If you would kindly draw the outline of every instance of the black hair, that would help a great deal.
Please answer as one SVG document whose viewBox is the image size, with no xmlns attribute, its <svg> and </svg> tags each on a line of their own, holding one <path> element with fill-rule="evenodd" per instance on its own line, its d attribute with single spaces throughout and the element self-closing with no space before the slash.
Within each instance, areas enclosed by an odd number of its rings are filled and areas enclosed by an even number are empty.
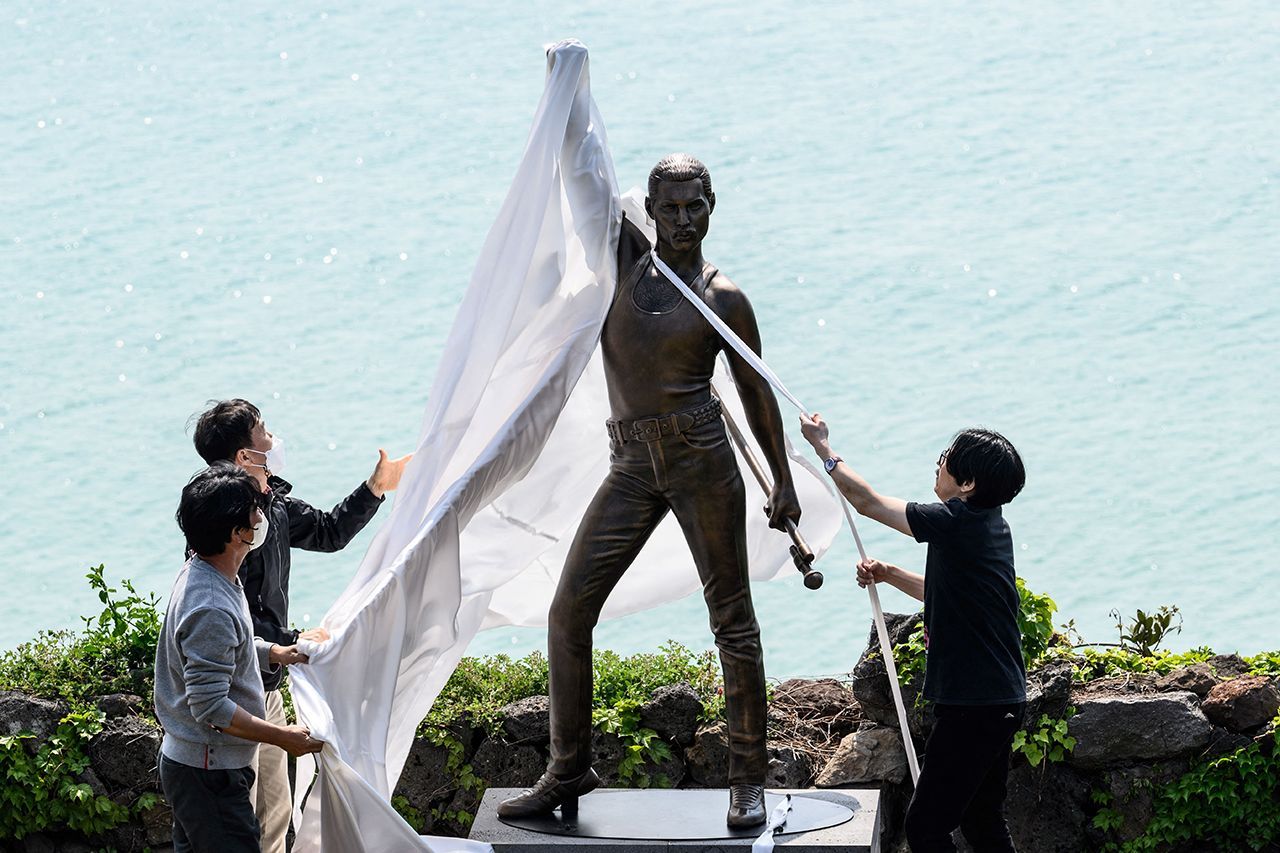
<svg viewBox="0 0 1280 853">
<path fill-rule="evenodd" d="M 992 508 L 1008 503 L 1019 494 L 1025 483 L 1025 468 L 1018 452 L 1005 437 L 991 430 L 972 428 L 958 433 L 947 452 L 944 465 L 958 484 L 974 483 L 974 490 L 966 501 L 976 508 Z"/>
<path fill-rule="evenodd" d="M 252 476 L 233 463 L 222 460 L 195 474 L 183 489 L 175 518 L 186 539 L 188 549 L 200 555 L 216 555 L 222 553 L 236 528 L 251 528 L 253 509 L 262 505 L 262 496 L 257 483 Z"/>
<path fill-rule="evenodd" d="M 196 450 L 204 461 L 211 466 L 216 462 L 233 460 L 238 451 L 252 446 L 252 430 L 261 419 L 261 414 L 257 407 L 245 400 L 236 398 L 222 401 L 210 401 L 213 405 L 198 417 L 193 438 Z"/>
<path fill-rule="evenodd" d="M 715 199 L 708 168 L 699 160 L 691 155 L 680 153 L 676 153 L 663 158 L 651 170 L 648 182 L 648 194 L 651 198 L 656 195 L 659 182 L 679 182 L 693 180 L 700 180 L 709 205 L 714 207 Z"/>
</svg>

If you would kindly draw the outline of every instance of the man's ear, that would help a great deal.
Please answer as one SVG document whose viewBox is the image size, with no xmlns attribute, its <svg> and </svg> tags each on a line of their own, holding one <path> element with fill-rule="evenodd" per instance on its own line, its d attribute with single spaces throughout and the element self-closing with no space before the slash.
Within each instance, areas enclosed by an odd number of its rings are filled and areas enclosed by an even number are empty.
<svg viewBox="0 0 1280 853">
<path fill-rule="evenodd" d="M 714 212 L 716 201 L 716 197 L 714 192 L 712 192 L 707 194 L 708 203 L 709 207 L 709 212 Z"/>
<path fill-rule="evenodd" d="M 976 489 L 976 481 L 971 480 L 964 483 L 958 484 L 962 497 L 967 497 L 973 493 Z"/>
<path fill-rule="evenodd" d="M 650 221 L 655 221 L 652 208 L 652 200 L 650 197 L 646 196 L 644 203 L 644 208 L 647 216 Z"/>
<path fill-rule="evenodd" d="M 254 531 L 251 526 L 248 527 L 236 527 L 232 529 L 231 537 L 234 541 L 243 546 L 247 546 L 251 544 L 254 536 Z"/>
</svg>

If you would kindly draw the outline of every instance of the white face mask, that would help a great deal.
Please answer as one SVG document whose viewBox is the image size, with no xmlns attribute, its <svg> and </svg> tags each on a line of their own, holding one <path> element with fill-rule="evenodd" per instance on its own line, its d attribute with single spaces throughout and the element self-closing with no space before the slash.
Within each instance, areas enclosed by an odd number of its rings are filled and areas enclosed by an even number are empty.
<svg viewBox="0 0 1280 853">
<path fill-rule="evenodd" d="M 269 470 L 276 476 L 282 476 L 286 466 L 286 462 L 284 444 L 284 439 L 274 436 L 272 437 L 272 447 L 266 452 L 266 464 Z"/>
<path fill-rule="evenodd" d="M 245 447 L 246 452 L 259 455 L 264 457 L 263 464 L 249 463 L 255 467 L 263 468 L 269 476 L 282 476 L 285 466 L 284 440 L 273 435 L 271 448 L 265 452 Z"/>
<path fill-rule="evenodd" d="M 252 529 L 253 533 L 252 541 L 249 543 L 250 551 L 255 550 L 262 546 L 265 542 L 269 531 L 269 517 L 266 512 L 262 512 L 262 521 Z"/>
</svg>

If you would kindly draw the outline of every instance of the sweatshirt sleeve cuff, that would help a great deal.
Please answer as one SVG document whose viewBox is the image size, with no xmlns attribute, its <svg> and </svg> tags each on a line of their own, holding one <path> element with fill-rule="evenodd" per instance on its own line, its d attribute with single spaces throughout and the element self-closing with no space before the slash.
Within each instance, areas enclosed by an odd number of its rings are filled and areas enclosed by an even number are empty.
<svg viewBox="0 0 1280 853">
<path fill-rule="evenodd" d="M 230 697 L 225 697 L 218 702 L 213 711 L 206 716 L 205 722 L 214 727 L 221 730 L 230 726 L 238 706 Z"/>
<path fill-rule="evenodd" d="M 255 637 L 254 642 L 259 664 L 260 670 L 264 672 L 274 672 L 278 669 L 278 665 L 270 662 L 270 652 L 273 645 L 271 641 L 257 637 Z"/>
</svg>

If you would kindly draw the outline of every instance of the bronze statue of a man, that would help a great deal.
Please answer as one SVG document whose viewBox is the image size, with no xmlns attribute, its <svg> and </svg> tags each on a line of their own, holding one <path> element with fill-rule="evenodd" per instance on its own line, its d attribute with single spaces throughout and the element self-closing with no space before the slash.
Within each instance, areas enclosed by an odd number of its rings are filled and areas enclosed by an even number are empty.
<svg viewBox="0 0 1280 853">
<path fill-rule="evenodd" d="M 766 510 L 775 529 L 801 517 L 786 455 L 780 411 L 769 385 L 743 361 L 653 264 L 648 241 L 634 224 L 623 218 L 617 254 L 619 283 L 603 329 L 602 346 L 612 418 L 607 423 L 611 444 L 611 468 L 578 527 L 549 615 L 550 717 L 550 765 L 536 786 L 501 804 L 499 814 L 510 818 L 547 813 L 559 807 L 566 817 L 576 813 L 578 798 L 600 784 L 592 767 L 592 633 L 606 599 L 668 510 L 674 513 L 686 537 L 699 573 L 724 674 L 729 739 L 730 827 L 750 827 L 766 821 L 763 787 L 767 771 L 765 686 L 759 630 L 751 599 L 746 550 L 744 484 L 710 385 L 718 353 L 725 349 L 752 430 L 765 454 L 775 484 Z M 752 307 L 740 288 L 702 258 L 702 245 L 715 204 L 708 168 L 692 156 L 677 154 L 664 158 L 650 172 L 646 210 L 656 226 L 658 256 L 754 350 L 760 351 L 760 338 Z"/>
</svg>

